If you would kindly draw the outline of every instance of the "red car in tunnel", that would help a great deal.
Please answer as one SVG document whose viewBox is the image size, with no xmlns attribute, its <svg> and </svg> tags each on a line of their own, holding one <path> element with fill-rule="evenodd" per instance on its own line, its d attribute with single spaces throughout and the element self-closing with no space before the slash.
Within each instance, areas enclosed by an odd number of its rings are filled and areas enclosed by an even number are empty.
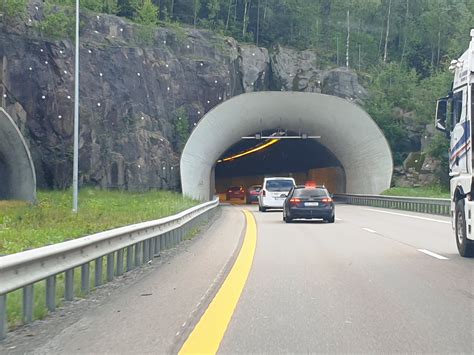
<svg viewBox="0 0 474 355">
<path fill-rule="evenodd" d="M 249 204 L 254 203 L 258 203 L 258 196 L 261 190 L 262 186 L 260 185 L 253 185 L 247 188 L 246 201 Z"/>
<path fill-rule="evenodd" d="M 236 199 L 245 200 L 246 192 L 245 194 L 245 189 L 241 186 L 232 186 L 228 188 L 226 192 L 226 200 Z"/>
</svg>

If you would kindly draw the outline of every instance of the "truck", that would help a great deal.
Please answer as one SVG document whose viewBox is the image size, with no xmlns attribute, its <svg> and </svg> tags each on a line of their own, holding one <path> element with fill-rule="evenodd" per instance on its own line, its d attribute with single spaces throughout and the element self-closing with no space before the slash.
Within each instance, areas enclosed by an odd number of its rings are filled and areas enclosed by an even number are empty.
<svg viewBox="0 0 474 355">
<path fill-rule="evenodd" d="M 474 29 L 471 29 L 470 34 L 471 39 L 468 49 L 457 59 L 451 61 L 449 70 L 455 74 L 451 89 L 447 96 L 437 100 L 435 123 L 435 127 L 446 134 L 450 141 L 449 158 L 450 191 L 451 203 L 450 209 L 452 226 L 454 233 L 459 254 L 464 257 L 474 257 L 473 219 L 474 215 L 474 189 L 473 160 L 474 156 L 472 152 L 474 112 Z"/>
</svg>

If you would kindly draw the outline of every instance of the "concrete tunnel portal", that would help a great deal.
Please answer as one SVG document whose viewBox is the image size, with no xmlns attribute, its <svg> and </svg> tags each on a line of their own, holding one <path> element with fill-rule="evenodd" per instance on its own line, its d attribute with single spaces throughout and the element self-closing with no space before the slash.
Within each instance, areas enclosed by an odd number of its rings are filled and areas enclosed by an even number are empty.
<svg viewBox="0 0 474 355">
<path fill-rule="evenodd" d="M 369 115 L 360 107 L 342 98 L 316 93 L 286 92 L 255 92 L 234 97 L 215 107 L 204 116 L 192 133 L 183 151 L 180 164 L 182 190 L 184 195 L 203 201 L 209 200 L 216 192 L 216 174 L 218 179 L 218 186 L 223 186 L 219 179 L 224 179 L 228 185 L 233 180 L 225 180 L 246 166 L 255 183 L 260 182 L 263 176 L 285 175 L 294 176 L 298 183 L 309 177 L 316 177 L 318 184 L 320 179 L 335 192 L 370 194 L 377 194 L 390 187 L 393 165 L 390 148 L 382 132 Z M 282 140 L 272 148 L 273 153 L 267 153 L 267 164 L 259 164 L 258 160 L 266 155 L 256 154 L 242 159 L 226 166 L 220 164 L 216 167 L 217 161 L 228 154 L 260 141 L 243 142 L 241 137 L 254 135 L 261 132 L 275 132 L 283 130 L 291 134 L 306 134 L 310 136 L 321 136 L 317 139 Z M 260 167 L 256 170 L 248 168 L 253 165 Z M 285 154 L 294 151 L 298 154 Z M 252 179 L 245 179 L 250 184 Z M 286 155 L 288 159 L 280 159 Z"/>
<path fill-rule="evenodd" d="M 5 110 L 0 107 L 0 200 L 24 200 L 32 202 L 36 201 L 36 177 L 33 162 L 27 145 L 21 133 L 15 123 Z"/>
</svg>

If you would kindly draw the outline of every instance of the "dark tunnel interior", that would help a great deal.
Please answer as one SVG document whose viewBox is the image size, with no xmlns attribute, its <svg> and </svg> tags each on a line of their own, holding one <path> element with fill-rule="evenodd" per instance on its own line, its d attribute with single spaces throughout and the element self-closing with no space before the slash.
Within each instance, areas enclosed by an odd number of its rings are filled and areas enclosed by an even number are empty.
<svg viewBox="0 0 474 355">
<path fill-rule="evenodd" d="M 230 186 L 239 185 L 246 187 L 260 183 L 264 176 L 293 176 L 297 183 L 303 183 L 307 180 L 312 180 L 316 177 L 329 182 L 333 185 L 333 189 L 340 191 L 344 190 L 343 182 L 334 180 L 343 180 L 339 175 L 343 174 L 343 168 L 336 156 L 316 139 L 303 139 L 281 139 L 276 143 L 256 152 L 228 161 L 217 162 L 215 169 L 216 192 L 221 193 Z M 259 140 L 253 139 L 248 139 L 240 141 L 231 147 L 221 156 L 219 160 L 231 157 L 264 144 L 270 140 L 263 139 Z M 269 135 L 274 132 L 262 132 L 263 136 Z M 298 136 L 294 133 L 287 133 L 288 136 Z M 321 172 L 325 170 L 323 178 Z"/>
</svg>

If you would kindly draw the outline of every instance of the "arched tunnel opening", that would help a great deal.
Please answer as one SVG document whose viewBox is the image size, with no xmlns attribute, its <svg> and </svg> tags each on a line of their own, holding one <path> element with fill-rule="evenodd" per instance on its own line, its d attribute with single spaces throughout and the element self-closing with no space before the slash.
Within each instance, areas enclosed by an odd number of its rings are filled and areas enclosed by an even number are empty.
<svg viewBox="0 0 474 355">
<path fill-rule="evenodd" d="M 393 161 L 389 145 L 381 130 L 367 113 L 360 106 L 341 98 L 324 94 L 293 92 L 255 92 L 240 95 L 232 98 L 215 107 L 204 116 L 193 131 L 182 153 L 180 164 L 181 182 L 184 195 L 203 201 L 212 199 L 218 190 L 222 190 L 224 186 L 237 184 L 232 179 L 246 180 L 246 184 L 251 183 L 250 179 L 255 177 L 255 183 L 260 183 L 265 174 L 293 174 L 298 183 L 314 174 L 317 183 L 326 185 L 333 193 L 342 192 L 354 194 L 378 194 L 390 186 L 393 169 Z M 244 151 L 256 143 L 251 139 L 242 141 L 242 137 L 249 137 L 256 132 L 275 132 L 275 126 L 279 130 L 283 129 L 288 133 L 299 132 L 297 139 L 282 139 L 273 147 L 242 159 L 235 159 L 230 165 L 217 162 L 235 152 Z M 332 171 L 333 176 L 322 177 L 325 168 L 327 176 Z M 320 137 L 315 139 L 309 137 Z"/>
<path fill-rule="evenodd" d="M 286 176 L 293 177 L 297 184 L 304 184 L 309 181 L 314 182 L 319 185 L 324 185 L 332 193 L 342 193 L 346 191 L 344 169 L 341 163 L 331 151 L 314 138 L 301 139 L 297 132 L 285 132 L 287 137 L 291 137 L 295 139 L 242 139 L 225 151 L 218 160 L 215 167 L 215 189 L 217 194 L 223 195 L 230 186 L 242 186 L 246 191 L 249 186 L 261 184 L 264 177 L 275 176 Z M 269 131 L 259 133 L 265 136 L 269 136 L 275 132 Z"/>
<path fill-rule="evenodd" d="M 9 186 L 11 186 L 11 180 L 9 172 L 11 169 L 8 165 L 4 155 L 0 151 L 0 200 L 8 199 L 10 195 L 9 190 Z"/>
<path fill-rule="evenodd" d="M 24 200 L 32 202 L 36 201 L 36 179 L 33 162 L 27 145 L 20 131 L 10 116 L 4 109 L 0 107 L 0 200 Z"/>
</svg>

